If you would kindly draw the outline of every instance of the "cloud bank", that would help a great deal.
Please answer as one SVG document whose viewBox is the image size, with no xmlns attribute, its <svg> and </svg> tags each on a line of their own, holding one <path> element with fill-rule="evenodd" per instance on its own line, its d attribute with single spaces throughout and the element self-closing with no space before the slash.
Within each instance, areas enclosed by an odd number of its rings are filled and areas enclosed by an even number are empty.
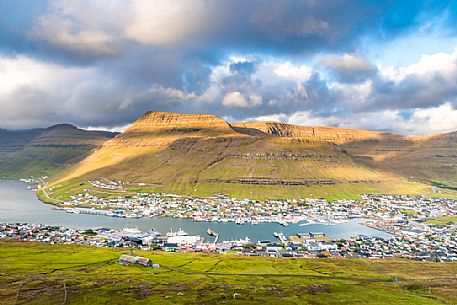
<svg viewBox="0 0 457 305">
<path fill-rule="evenodd" d="M 374 55 L 371 46 L 396 41 L 411 41 L 410 36 L 453 38 L 457 11 L 452 2 L 396 1 L 310 1 L 236 0 L 118 1 L 114 0 L 82 1 L 7 1 L 0 2 L 0 11 L 6 14 L 0 21 L 0 128 L 29 128 L 67 122 L 83 127 L 115 128 L 130 123 L 147 110 L 193 113 L 211 113 L 232 121 L 271 119 L 307 125 L 326 125 L 392 131 L 405 134 L 419 134 L 457 130 L 457 46 L 432 54 L 420 54 L 409 64 L 386 64 L 379 54 L 392 52 L 381 48 Z"/>
</svg>

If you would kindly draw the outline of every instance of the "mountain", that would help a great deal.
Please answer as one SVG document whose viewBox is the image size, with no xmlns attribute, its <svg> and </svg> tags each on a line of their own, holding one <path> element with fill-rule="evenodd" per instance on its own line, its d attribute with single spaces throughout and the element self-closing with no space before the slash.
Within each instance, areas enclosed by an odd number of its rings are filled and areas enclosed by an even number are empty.
<svg viewBox="0 0 457 305">
<path fill-rule="evenodd" d="M 425 193 L 430 191 L 430 180 L 449 183 L 456 179 L 454 135 L 441 135 L 425 137 L 406 137 L 390 133 L 326 127 L 311 127 L 271 122 L 250 122 L 229 124 L 222 119 L 208 114 L 182 114 L 162 112 L 148 112 L 131 125 L 125 132 L 105 142 L 86 158 L 71 168 L 59 179 L 52 183 L 53 195 L 60 199 L 67 199 L 70 194 L 90 187 L 87 180 L 104 178 L 129 182 L 127 189 L 134 191 L 139 190 L 204 195 L 223 193 L 239 197 L 263 198 L 268 197 L 287 197 L 292 198 L 316 196 L 330 198 L 354 197 L 362 193 Z M 421 162 L 422 157 L 427 168 L 425 173 L 412 162 Z M 442 170 L 441 160 L 452 165 Z M 441 153 L 445 155 L 444 159 L 437 158 Z"/>
<path fill-rule="evenodd" d="M 64 169 L 79 162 L 89 155 L 93 149 L 98 147 L 107 140 L 112 138 L 117 134 L 103 131 L 87 131 L 68 124 L 60 124 L 47 128 L 24 130 L 10 130 L 0 129 L 0 177 L 18 178 L 32 176 L 55 175 Z"/>
<path fill-rule="evenodd" d="M 410 137 L 382 138 L 376 141 L 362 141 L 350 142 L 343 145 L 344 149 L 357 161 L 371 167 L 399 173 L 409 178 L 431 183 L 451 188 L 457 188 L 457 131 L 443 134 L 427 136 Z"/>
<path fill-rule="evenodd" d="M 254 135 L 252 132 L 256 132 L 260 131 L 265 134 L 290 138 L 297 138 L 306 140 L 332 142 L 338 144 L 342 144 L 347 142 L 371 140 L 381 139 L 387 137 L 398 137 L 395 134 L 361 130 L 355 129 L 350 129 L 326 127 L 316 127 L 295 125 L 276 122 L 246 122 L 242 123 L 235 123 L 231 125 L 239 132 Z"/>
</svg>

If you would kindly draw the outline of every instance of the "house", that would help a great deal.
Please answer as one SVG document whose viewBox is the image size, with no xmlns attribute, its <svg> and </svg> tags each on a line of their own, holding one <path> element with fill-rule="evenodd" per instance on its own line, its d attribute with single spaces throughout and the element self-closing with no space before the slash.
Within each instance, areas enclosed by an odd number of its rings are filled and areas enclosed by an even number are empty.
<svg viewBox="0 0 457 305">
<path fill-rule="evenodd" d="M 124 266 L 132 265 L 136 263 L 135 258 L 134 256 L 127 255 L 123 254 L 119 259 L 119 264 L 126 265 Z"/>
<path fill-rule="evenodd" d="M 152 262 L 149 258 L 141 257 L 136 257 L 137 259 L 137 263 L 141 265 L 146 267 L 150 267 L 152 266 Z"/>
<path fill-rule="evenodd" d="M 121 264 L 125 266 L 129 266 L 131 265 L 138 264 L 147 267 L 151 267 L 152 265 L 152 261 L 148 258 L 138 256 L 134 256 L 123 254 L 119 259 L 119 264 Z"/>
</svg>

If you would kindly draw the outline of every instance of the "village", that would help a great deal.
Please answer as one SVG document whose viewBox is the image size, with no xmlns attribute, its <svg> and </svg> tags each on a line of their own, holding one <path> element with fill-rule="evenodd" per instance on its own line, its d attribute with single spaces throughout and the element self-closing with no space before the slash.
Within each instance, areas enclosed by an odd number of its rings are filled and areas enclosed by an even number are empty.
<svg viewBox="0 0 457 305">
<path fill-rule="evenodd" d="M 404 257 L 416 260 L 439 261 L 457 261 L 457 200 L 445 198 L 383 194 L 365 194 L 359 199 L 328 201 L 316 198 L 288 199 L 271 199 L 259 200 L 231 198 L 221 194 L 208 197 L 194 197 L 174 194 L 156 193 L 138 193 L 108 198 L 95 196 L 87 189 L 81 193 L 73 196 L 59 208 L 69 213 L 102 215 L 114 217 L 167 217 L 191 219 L 198 222 L 208 222 L 207 236 L 191 235 L 181 229 L 163 234 L 152 228 L 147 232 L 143 232 L 136 228 L 126 228 L 119 230 L 104 228 L 81 230 L 56 226 L 6 223 L 0 224 L 0 238 L 11 240 L 93 245 L 99 247 L 113 247 L 174 252 L 197 252 L 234 253 L 247 256 L 264 256 L 305 258 L 322 257 L 358 257 L 373 258 Z M 281 232 L 273 232 L 271 240 L 252 240 L 248 237 L 237 240 L 219 240 L 219 234 L 211 229 L 211 222 L 233 222 L 239 225 L 256 225 L 262 222 L 274 222 L 286 227 L 293 223 L 298 223 L 299 231 L 294 234 L 287 236 Z M 368 227 L 388 233 L 388 237 L 359 235 L 342 239 L 332 239 L 321 232 L 310 232 L 310 225 L 321 224 L 330 226 L 347 222 L 353 219 Z M 92 186 L 109 190 L 121 190 L 129 183 L 107 181 L 89 181 Z"/>
<path fill-rule="evenodd" d="M 420 224 L 428 219 L 457 215 L 457 200 L 445 198 L 432 198 L 421 196 L 394 195 L 384 194 L 379 195 L 367 194 L 356 200 L 337 200 L 330 202 L 324 199 L 312 198 L 290 199 L 271 199 L 259 200 L 231 198 L 226 195 L 221 194 L 208 197 L 195 197 L 182 195 L 162 193 L 136 193 L 111 197 L 101 197 L 91 193 L 90 189 L 86 189 L 81 193 L 70 196 L 70 200 L 62 203 L 60 207 L 68 213 L 85 214 L 93 214 L 125 218 L 162 217 L 185 218 L 200 222 L 234 222 L 241 225 L 245 223 L 256 224 L 263 222 L 274 222 L 284 226 L 294 223 L 300 223 L 300 225 L 318 224 L 333 225 L 346 222 L 355 218 L 363 218 L 371 220 L 365 224 L 390 233 L 405 229 L 399 227 L 398 223 L 402 224 L 406 221 Z M 89 181 L 91 185 L 101 188 L 112 188 L 117 189 L 128 183 L 111 181 L 106 182 L 96 181 Z"/>
<path fill-rule="evenodd" d="M 249 201 L 241 201 L 231 200 L 226 197 L 214 197 L 210 200 L 218 199 L 225 204 L 223 211 L 230 209 L 237 213 L 233 215 L 220 214 L 218 219 L 235 219 L 240 216 L 253 218 L 247 214 L 260 209 L 262 213 L 254 215 L 260 222 L 280 218 L 286 221 L 298 221 L 304 233 L 287 236 L 280 232 L 274 232 L 274 240 L 251 241 L 248 237 L 239 240 L 219 241 L 218 233 L 208 228 L 208 236 L 190 235 L 181 229 L 163 234 L 152 228 L 149 232 L 143 232 L 135 228 L 125 228 L 121 230 L 114 230 L 107 228 L 80 230 L 56 226 L 4 223 L 0 224 L 0 239 L 46 243 L 82 244 L 100 247 L 117 247 L 133 249 L 174 252 L 192 252 L 235 253 L 239 255 L 301 258 L 338 257 L 380 258 L 401 257 L 423 261 L 444 262 L 457 260 L 457 223 L 453 218 L 457 213 L 457 201 L 439 198 L 412 197 L 399 195 L 364 195 L 360 201 L 342 200 L 330 203 L 320 199 L 306 199 L 302 201 L 271 201 L 249 208 Z M 306 226 L 313 222 L 343 221 L 352 217 L 363 218 L 363 224 L 392 234 L 390 238 L 372 237 L 361 235 L 343 239 L 331 239 L 323 233 L 315 232 L 306 232 Z M 153 196 L 140 196 L 150 205 L 155 201 L 162 210 L 166 206 L 172 207 L 173 211 L 179 211 L 180 215 L 186 215 L 184 207 L 189 206 L 189 211 L 196 213 L 197 209 L 191 209 L 189 202 L 209 203 L 209 200 L 197 199 L 193 201 L 188 197 L 173 196 L 174 200 L 167 204 L 163 197 Z M 447 222 L 433 221 L 433 219 L 448 219 L 452 220 Z M 220 211 L 213 206 L 209 211 Z M 173 215 L 171 211 L 166 211 L 165 215 Z M 228 203 L 233 203 L 233 207 L 229 208 Z"/>
</svg>

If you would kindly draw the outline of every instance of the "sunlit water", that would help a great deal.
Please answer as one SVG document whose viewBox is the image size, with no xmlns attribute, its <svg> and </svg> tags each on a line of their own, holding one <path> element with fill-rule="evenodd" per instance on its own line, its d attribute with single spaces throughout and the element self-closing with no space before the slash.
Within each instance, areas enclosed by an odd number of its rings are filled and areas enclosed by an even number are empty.
<svg viewBox="0 0 457 305">
<path fill-rule="evenodd" d="M 284 227 L 276 223 L 261 223 L 256 225 L 248 224 L 238 225 L 234 223 L 199 222 L 188 219 L 160 218 L 145 218 L 133 219 L 117 218 L 97 215 L 77 214 L 70 214 L 60 210 L 56 210 L 52 205 L 45 204 L 38 200 L 35 193 L 27 189 L 27 185 L 19 181 L 0 179 L 0 222 L 44 224 L 51 225 L 59 225 L 71 228 L 104 228 L 121 229 L 128 227 L 137 227 L 143 231 L 149 231 L 152 227 L 164 234 L 172 229 L 176 231 L 180 228 L 192 235 L 199 235 L 207 237 L 206 231 L 209 227 L 220 234 L 220 241 L 238 239 L 248 237 L 252 240 L 275 240 L 273 232 L 282 232 L 286 235 L 293 235 L 298 233 L 323 232 L 328 236 L 335 239 L 346 238 L 363 234 L 371 236 L 389 237 L 389 234 L 360 225 L 360 220 L 352 220 L 347 223 L 332 226 L 316 224 L 305 226 L 294 224 Z"/>
</svg>

